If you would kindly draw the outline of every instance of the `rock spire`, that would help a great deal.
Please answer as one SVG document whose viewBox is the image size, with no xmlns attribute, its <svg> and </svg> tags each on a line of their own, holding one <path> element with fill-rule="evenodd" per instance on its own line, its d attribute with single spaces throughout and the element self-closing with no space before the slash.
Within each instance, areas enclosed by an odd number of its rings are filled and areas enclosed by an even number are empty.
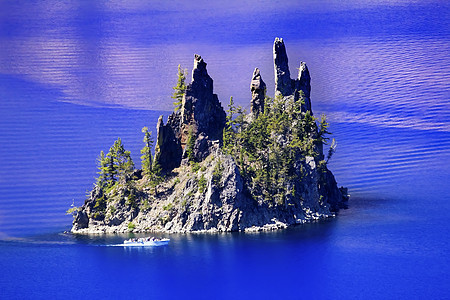
<svg viewBox="0 0 450 300">
<path fill-rule="evenodd" d="M 310 82 L 311 78 L 305 62 L 300 63 L 299 71 L 297 79 L 291 79 L 290 74 L 287 55 L 285 45 L 283 39 L 276 37 L 274 43 L 273 52 L 275 79 L 275 96 L 293 96 L 296 101 L 300 100 L 304 101 L 304 105 L 301 106 L 303 111 L 309 110 L 312 114 L 310 95 L 311 87 Z"/>
<path fill-rule="evenodd" d="M 282 38 L 277 37 L 274 42 L 273 49 L 274 68 L 275 78 L 275 96 L 280 95 L 286 96 L 291 95 L 293 91 L 292 88 L 292 81 L 290 77 L 290 73 L 288 63 L 288 59 L 285 46 Z"/>
<path fill-rule="evenodd" d="M 226 116 L 225 112 L 222 107 L 216 94 L 213 93 L 213 81 L 206 69 L 206 63 L 201 56 L 196 54 L 194 61 L 194 67 L 192 73 L 192 82 L 187 86 L 181 109 L 181 125 L 184 136 L 191 127 L 198 136 L 201 132 L 211 140 L 221 140 L 224 126 L 225 126 Z M 184 144 L 184 140 L 181 142 Z"/>
<path fill-rule="evenodd" d="M 266 85 L 262 79 L 261 75 L 260 74 L 260 70 L 256 67 L 253 73 L 251 84 L 250 86 L 252 94 L 251 105 L 251 113 L 254 117 L 258 117 L 259 113 L 264 113 L 264 109 L 265 101 L 264 103 L 266 89 Z"/>
<path fill-rule="evenodd" d="M 209 149 L 213 141 L 218 140 L 221 142 L 226 119 L 226 114 L 222 107 L 216 94 L 213 93 L 213 79 L 209 76 L 206 68 L 207 64 L 200 55 L 195 54 L 194 59 L 194 67 L 192 71 L 192 79 L 191 83 L 187 85 L 180 109 L 172 113 L 169 117 L 166 125 L 163 124 L 162 115 L 158 121 L 157 130 L 157 142 L 155 150 L 155 161 L 159 163 L 164 173 L 166 173 L 179 166 L 183 157 L 185 157 L 186 146 L 189 135 L 194 135 L 196 140 L 194 150 L 194 156 L 196 160 L 200 161 L 209 154 Z"/>
</svg>

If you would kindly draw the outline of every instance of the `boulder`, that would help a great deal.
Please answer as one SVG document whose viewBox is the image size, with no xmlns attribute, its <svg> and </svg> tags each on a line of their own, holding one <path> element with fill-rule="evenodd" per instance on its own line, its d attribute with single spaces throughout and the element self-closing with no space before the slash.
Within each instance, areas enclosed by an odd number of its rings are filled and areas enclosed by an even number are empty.
<svg viewBox="0 0 450 300">
<path fill-rule="evenodd" d="M 78 211 L 74 219 L 73 223 L 73 227 L 75 230 L 79 230 L 85 228 L 87 228 L 89 223 L 89 219 L 85 211 L 81 210 L 82 211 Z"/>
</svg>

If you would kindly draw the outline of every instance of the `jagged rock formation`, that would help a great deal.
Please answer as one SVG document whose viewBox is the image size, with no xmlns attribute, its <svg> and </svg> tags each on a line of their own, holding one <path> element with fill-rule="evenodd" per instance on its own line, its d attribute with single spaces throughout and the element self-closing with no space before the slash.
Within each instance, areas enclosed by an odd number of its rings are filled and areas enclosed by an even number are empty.
<svg viewBox="0 0 450 300">
<path fill-rule="evenodd" d="M 164 232 L 221 231 L 253 231 L 277 229 L 335 216 L 336 211 L 345 206 L 348 198 L 346 189 L 339 189 L 332 173 L 327 168 L 323 159 L 322 144 L 318 142 L 317 156 L 303 154 L 302 150 L 296 151 L 292 162 L 290 179 L 285 182 L 291 192 L 286 194 L 281 202 L 269 200 L 254 194 L 255 187 L 245 171 L 241 171 L 234 157 L 225 153 L 222 147 L 222 139 L 226 116 L 217 96 L 213 92 L 213 81 L 207 73 L 206 64 L 200 56 L 195 55 L 192 81 L 187 87 L 180 109 L 172 113 L 164 126 L 162 115 L 158 120 L 155 153 L 155 162 L 159 164 L 166 176 L 164 181 L 156 185 L 152 184 L 149 176 L 137 170 L 120 178 L 114 185 L 106 188 L 96 185 L 89 197 L 75 215 L 72 233 L 99 233 L 160 231 Z M 287 55 L 283 40 L 276 38 L 274 45 L 274 58 L 276 94 L 287 102 L 305 101 L 300 110 L 310 111 L 310 75 L 305 63 L 301 62 L 298 78 L 294 80 L 290 78 Z M 251 120 L 259 120 L 258 115 L 264 114 L 265 85 L 256 67 L 251 82 Z M 286 137 L 279 133 L 272 137 L 281 145 L 288 147 Z M 316 135 L 318 128 L 313 126 Z M 302 113 L 303 118 L 309 113 Z M 302 119 L 293 121 L 299 123 Z"/>
<path fill-rule="evenodd" d="M 257 68 L 255 68 L 252 78 L 250 87 L 251 89 L 252 94 L 251 105 L 251 112 L 252 116 L 257 117 L 260 113 L 264 113 L 264 104 L 266 88 L 266 85 L 262 79 L 261 75 L 260 74 L 260 70 Z"/>
<path fill-rule="evenodd" d="M 169 121 L 167 125 L 164 125 L 163 120 L 163 116 L 160 116 L 157 123 L 157 136 L 155 150 L 155 160 L 162 168 L 164 172 L 169 171 L 179 166 L 181 161 L 182 152 L 182 148 L 181 144 L 180 139 L 176 137 L 176 133 L 174 129 L 171 125 L 176 122 L 172 121 L 176 116 L 172 114 L 169 118 Z"/>
<path fill-rule="evenodd" d="M 167 173 L 180 165 L 182 158 L 186 156 L 183 152 L 190 134 L 194 135 L 196 139 L 194 151 L 194 155 L 199 162 L 208 155 L 208 150 L 211 145 L 212 141 L 218 140 L 221 143 L 223 129 L 225 125 L 226 115 L 218 99 L 217 95 L 213 93 L 213 79 L 207 74 L 206 64 L 200 55 L 195 54 L 191 83 L 187 87 L 182 102 L 181 108 L 170 115 L 166 125 L 163 124 L 162 115 L 158 121 L 157 129 L 157 146 L 155 149 L 155 161 L 159 163 L 164 173 Z"/>
<path fill-rule="evenodd" d="M 290 74 L 286 49 L 282 38 L 276 38 L 274 43 L 273 52 L 275 76 L 275 96 L 293 96 L 295 100 L 303 100 L 302 111 L 306 111 L 309 110 L 312 114 L 310 95 L 311 87 L 310 82 L 311 78 L 306 63 L 302 62 L 300 64 L 299 71 L 297 79 L 291 79 Z"/>
<path fill-rule="evenodd" d="M 288 59 L 285 46 L 282 38 L 276 38 L 274 43 L 273 50 L 274 65 L 275 77 L 275 96 L 280 95 L 287 96 L 293 94 L 293 90 L 292 81 L 290 77 L 289 65 L 288 64 Z"/>
</svg>

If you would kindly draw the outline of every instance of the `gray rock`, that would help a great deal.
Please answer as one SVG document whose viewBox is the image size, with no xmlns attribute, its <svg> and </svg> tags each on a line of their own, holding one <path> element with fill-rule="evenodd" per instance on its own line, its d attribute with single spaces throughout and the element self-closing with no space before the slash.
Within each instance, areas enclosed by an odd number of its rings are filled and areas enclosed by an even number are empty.
<svg viewBox="0 0 450 300">
<path fill-rule="evenodd" d="M 195 160 L 198 161 L 203 161 L 210 153 L 210 147 L 212 146 L 212 142 L 209 139 L 204 133 L 200 133 L 197 138 L 195 142 L 193 151 Z"/>
<path fill-rule="evenodd" d="M 82 210 L 82 211 L 77 212 L 73 222 L 73 228 L 74 230 L 78 230 L 82 229 L 87 228 L 89 223 L 89 219 L 85 211 Z"/>
<path fill-rule="evenodd" d="M 308 110 L 312 113 L 310 96 L 311 88 L 311 83 L 310 85 L 311 78 L 309 72 L 309 71 L 305 62 L 301 62 L 300 64 L 298 76 L 297 80 L 295 80 L 296 100 L 301 99 L 305 102 L 302 106 L 302 111 L 306 112 Z"/>
<path fill-rule="evenodd" d="M 160 116 L 158 120 L 157 127 L 157 137 L 155 149 L 155 156 L 154 161 L 160 165 L 164 174 L 179 166 L 181 161 L 182 150 L 180 140 L 176 138 L 175 133 L 173 128 L 170 124 L 164 125 L 163 120 L 163 116 Z"/>
<path fill-rule="evenodd" d="M 221 140 L 224 126 L 226 121 L 226 115 L 218 99 L 217 95 L 213 93 L 213 81 L 206 71 L 206 63 L 199 55 L 195 55 L 194 64 L 194 68 L 192 72 L 192 82 L 187 86 L 181 109 L 181 120 L 182 134 L 186 136 L 188 132 L 189 128 L 193 128 L 199 137 L 201 132 L 211 140 Z"/>
<path fill-rule="evenodd" d="M 162 168 L 164 173 L 168 173 L 175 168 L 180 166 L 181 161 L 185 154 L 183 154 L 187 141 L 190 132 L 196 135 L 198 140 L 195 143 L 194 153 L 196 160 L 200 161 L 209 155 L 209 148 L 211 145 L 211 141 L 218 140 L 221 142 L 226 119 L 226 115 L 218 99 L 217 95 L 213 93 L 213 79 L 207 74 L 206 63 L 199 55 L 195 55 L 194 62 L 194 67 L 192 73 L 192 82 L 187 85 L 180 109 L 169 116 L 167 124 L 163 124 L 162 116 L 158 121 L 157 130 L 157 141 L 155 149 L 155 161 L 159 163 Z"/>
<path fill-rule="evenodd" d="M 273 51 L 275 78 L 275 96 L 281 96 L 285 97 L 294 96 L 295 101 L 303 101 L 302 110 L 304 113 L 308 110 L 312 113 L 310 96 L 311 88 L 310 82 L 311 78 L 305 62 L 301 62 L 297 79 L 291 79 L 290 74 L 287 54 L 284 42 L 282 38 L 276 38 L 274 42 Z"/>
<path fill-rule="evenodd" d="M 285 96 L 292 95 L 293 93 L 292 79 L 290 78 L 290 74 L 287 55 L 285 45 L 282 38 L 277 37 L 274 42 L 273 49 L 274 68 L 275 78 L 275 96 L 280 95 Z"/>
<path fill-rule="evenodd" d="M 264 113 L 264 105 L 265 105 L 264 101 L 265 99 L 266 85 L 262 79 L 261 75 L 260 74 L 260 70 L 257 68 L 255 68 L 252 78 L 250 88 L 252 93 L 251 106 L 251 113 L 254 117 L 258 117 L 259 113 Z"/>
</svg>

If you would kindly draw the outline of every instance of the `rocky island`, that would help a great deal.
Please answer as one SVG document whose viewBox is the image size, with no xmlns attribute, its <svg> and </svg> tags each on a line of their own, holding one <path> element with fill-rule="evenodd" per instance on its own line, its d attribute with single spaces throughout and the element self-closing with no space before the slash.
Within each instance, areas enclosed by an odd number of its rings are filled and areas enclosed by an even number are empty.
<svg viewBox="0 0 450 300">
<path fill-rule="evenodd" d="M 318 120 L 312 113 L 310 95 L 310 75 L 306 64 L 301 61 L 297 78 L 291 79 L 285 45 L 282 39 L 276 38 L 273 49 L 275 80 L 275 94 L 273 98 L 266 95 L 266 86 L 258 68 L 254 70 L 250 85 L 251 93 L 251 110 L 248 115 L 241 107 L 235 106 L 231 97 L 227 112 L 223 109 L 217 95 L 213 91 L 213 81 L 206 69 L 207 64 L 200 55 L 195 55 L 191 83 L 185 84 L 185 72 L 179 68 L 177 85 L 174 89 L 175 109 L 164 124 L 163 115 L 158 119 L 156 143 L 152 155 L 153 141 L 147 128 L 143 129 L 145 146 L 142 150 L 142 169 L 135 169 L 129 153 L 118 138 L 107 154 L 101 153 L 99 160 L 99 177 L 84 204 L 70 210 L 74 217 L 72 233 L 102 233 L 137 232 L 219 232 L 272 230 L 322 219 L 333 217 L 339 209 L 346 207 L 348 196 L 345 188 L 338 188 L 336 181 L 327 164 L 335 149 L 334 139 L 325 155 L 322 147 L 329 141 L 328 124 L 323 116 Z"/>
</svg>

